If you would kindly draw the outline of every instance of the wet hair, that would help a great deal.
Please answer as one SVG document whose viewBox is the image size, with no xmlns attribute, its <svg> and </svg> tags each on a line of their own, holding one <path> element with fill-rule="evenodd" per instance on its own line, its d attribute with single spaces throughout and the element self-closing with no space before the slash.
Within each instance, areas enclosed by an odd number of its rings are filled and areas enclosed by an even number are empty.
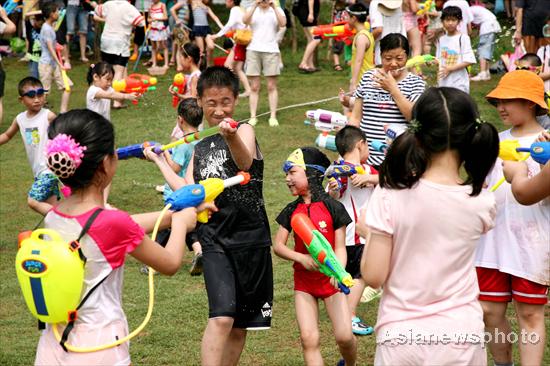
<svg viewBox="0 0 550 366">
<path fill-rule="evenodd" d="M 523 61 L 527 62 L 532 66 L 539 67 L 537 66 L 542 66 L 542 62 L 538 55 L 537 55 L 534 53 L 527 53 L 522 56 L 522 57 L 517 60 L 519 61 Z"/>
<path fill-rule="evenodd" d="M 106 62 L 102 61 L 95 64 L 90 65 L 89 70 L 88 68 L 87 79 L 88 85 L 91 85 L 93 82 L 93 76 L 97 74 L 100 78 L 101 77 L 108 74 L 114 75 L 114 69 L 112 65 Z"/>
<path fill-rule="evenodd" d="M 201 60 L 201 53 L 199 47 L 193 43 L 188 43 L 184 44 L 182 47 L 183 53 L 181 53 L 185 56 L 188 56 L 192 58 L 194 63 L 198 66 Z"/>
<path fill-rule="evenodd" d="M 114 145 L 114 131 L 112 123 L 96 112 L 86 109 L 75 109 L 59 115 L 52 121 L 48 129 L 48 135 L 49 139 L 53 139 L 59 134 L 65 134 L 71 137 L 82 146 L 86 147 L 81 163 L 73 175 L 67 178 L 60 178 L 61 182 L 70 187 L 73 191 L 88 187 L 93 183 L 93 179 L 96 173 L 106 156 L 115 154 Z"/>
<path fill-rule="evenodd" d="M 464 20 L 463 19 L 462 11 L 459 7 L 455 6 L 448 6 L 442 10 L 441 20 L 443 21 L 447 18 L 454 18 L 460 21 Z"/>
<path fill-rule="evenodd" d="M 58 4 L 53 1 L 49 1 L 51 2 L 46 2 L 41 5 L 40 8 L 40 9 L 45 20 L 47 20 L 53 12 L 54 13 L 57 9 L 58 11 Z"/>
<path fill-rule="evenodd" d="M 240 6 L 241 2 L 241 0 L 233 0 L 234 5 L 236 6 Z"/>
<path fill-rule="evenodd" d="M 343 157 L 346 153 L 352 152 L 357 142 L 366 140 L 365 136 L 359 128 L 355 126 L 347 125 L 338 132 L 335 137 L 335 142 L 338 153 Z"/>
<path fill-rule="evenodd" d="M 203 112 L 202 108 L 198 104 L 196 98 L 185 98 L 179 103 L 178 108 L 178 115 L 189 125 L 193 127 L 198 128 L 202 122 L 203 116 Z"/>
<path fill-rule="evenodd" d="M 201 74 L 198 81 L 197 88 L 198 97 L 202 97 L 206 89 L 217 87 L 220 88 L 229 88 L 232 92 L 235 98 L 238 96 L 239 90 L 239 81 L 237 76 L 229 69 L 225 67 L 221 66 L 213 66 L 205 69 Z"/>
<path fill-rule="evenodd" d="M 346 7 L 346 11 L 348 12 L 350 16 L 353 16 L 357 18 L 357 19 L 360 23 L 364 23 L 367 19 L 368 13 L 368 9 L 364 4 L 360 3 L 356 3 Z"/>
<path fill-rule="evenodd" d="M 326 192 L 323 186 L 324 173 L 315 168 L 306 166 L 305 172 L 308 182 L 308 187 L 312 197 L 313 201 L 317 201 L 326 198 Z M 304 158 L 304 162 L 307 164 L 311 164 L 318 165 L 326 169 L 330 166 L 331 162 L 325 154 L 315 147 L 303 147 L 301 148 Z"/>
<path fill-rule="evenodd" d="M 409 43 L 406 37 L 401 34 L 397 33 L 390 33 L 383 37 L 380 41 L 380 50 L 381 54 L 391 50 L 401 48 L 405 51 L 407 56 L 411 55 L 410 54 L 410 48 Z"/>
<path fill-rule="evenodd" d="M 424 174 L 433 155 L 450 150 L 457 151 L 461 162 L 467 175 L 464 185 L 472 185 L 471 197 L 480 193 L 486 177 L 493 166 L 499 153 L 499 142 L 498 133 L 493 125 L 481 122 L 476 104 L 469 95 L 455 88 L 442 87 L 427 89 L 418 100 L 413 108 L 413 119 L 411 123 L 418 125 L 413 133 L 410 128 L 401 135 L 391 144 L 380 170 L 380 187 L 396 189 L 405 189 L 413 187 Z"/>
<path fill-rule="evenodd" d="M 34 77 L 30 76 L 22 79 L 18 84 L 18 90 L 19 96 L 22 96 L 24 92 L 24 89 L 29 86 L 43 88 L 43 85 L 40 80 Z"/>
</svg>

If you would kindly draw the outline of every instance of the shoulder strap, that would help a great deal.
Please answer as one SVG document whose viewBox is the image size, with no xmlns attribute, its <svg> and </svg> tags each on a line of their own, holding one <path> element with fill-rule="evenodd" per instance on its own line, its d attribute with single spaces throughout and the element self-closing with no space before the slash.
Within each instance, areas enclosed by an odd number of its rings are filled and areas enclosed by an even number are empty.
<svg viewBox="0 0 550 366">
<path fill-rule="evenodd" d="M 82 251 L 79 243 L 82 238 L 88 231 L 95 220 L 98 216 L 103 210 L 103 208 L 97 208 L 92 214 L 86 222 L 81 231 L 77 239 L 74 241 L 70 243 L 71 247 L 78 250 L 79 256 L 81 260 L 82 260 L 85 264 L 87 260 Z"/>
</svg>

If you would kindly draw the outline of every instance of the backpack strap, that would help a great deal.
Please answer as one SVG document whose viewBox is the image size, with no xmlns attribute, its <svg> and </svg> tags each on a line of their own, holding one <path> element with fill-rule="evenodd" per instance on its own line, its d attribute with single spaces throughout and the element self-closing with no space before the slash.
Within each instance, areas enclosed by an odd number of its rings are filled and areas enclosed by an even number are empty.
<svg viewBox="0 0 550 366">
<path fill-rule="evenodd" d="M 81 250 L 80 241 L 90 228 L 93 223 L 97 217 L 103 210 L 103 208 L 97 208 L 92 214 L 85 224 L 80 233 L 77 239 L 69 243 L 70 249 L 74 251 L 74 250 L 78 250 L 78 253 L 81 260 L 85 263 L 86 263 L 87 259 Z"/>
</svg>

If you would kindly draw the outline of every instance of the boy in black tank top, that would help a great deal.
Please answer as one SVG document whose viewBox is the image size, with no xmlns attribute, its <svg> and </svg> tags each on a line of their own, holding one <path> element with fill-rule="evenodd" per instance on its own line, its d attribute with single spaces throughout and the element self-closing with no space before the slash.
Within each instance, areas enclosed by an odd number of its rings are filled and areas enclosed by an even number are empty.
<svg viewBox="0 0 550 366">
<path fill-rule="evenodd" d="M 210 127 L 219 125 L 220 133 L 203 139 L 195 146 L 194 155 L 187 171 L 186 180 L 195 182 L 212 177 L 224 179 L 234 176 L 240 171 L 248 171 L 251 176 L 250 182 L 243 186 L 234 186 L 226 189 L 215 200 L 218 211 L 213 214 L 207 223 L 197 227 L 197 233 L 203 248 L 203 269 L 209 304 L 209 319 L 201 343 L 201 364 L 206 365 L 221 365 L 222 361 L 228 364 L 237 364 L 245 342 L 247 329 L 269 329 L 272 315 L 273 285 L 271 254 L 271 236 L 262 193 L 263 173 L 263 159 L 252 126 L 243 123 L 234 129 L 226 120 L 232 118 L 238 94 L 238 77 L 225 67 L 210 67 L 201 74 L 198 83 L 198 102 Z"/>
</svg>

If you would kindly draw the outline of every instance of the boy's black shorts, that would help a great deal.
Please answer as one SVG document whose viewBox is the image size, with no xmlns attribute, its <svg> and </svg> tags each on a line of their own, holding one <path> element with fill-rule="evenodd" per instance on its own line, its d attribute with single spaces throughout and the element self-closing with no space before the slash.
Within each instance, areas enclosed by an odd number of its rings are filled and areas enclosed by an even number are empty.
<svg viewBox="0 0 550 366">
<path fill-rule="evenodd" d="M 273 296 L 273 280 L 271 250 L 270 246 L 260 247 L 247 247 L 242 249 L 224 250 L 216 244 L 216 251 L 209 250 L 203 251 L 203 271 L 208 298 L 210 318 L 225 316 L 234 318 L 233 328 L 260 329 L 268 329 L 271 325 Z"/>
<path fill-rule="evenodd" d="M 112 65 L 116 65 L 124 67 L 126 67 L 128 63 L 129 57 L 107 53 L 101 51 L 101 60 L 108 63 Z"/>
<path fill-rule="evenodd" d="M 365 246 L 363 243 L 358 245 L 351 246 L 346 246 L 347 255 L 347 259 L 346 270 L 354 279 L 361 278 L 361 271 L 360 267 L 363 250 Z"/>
<path fill-rule="evenodd" d="M 341 55 L 342 54 L 344 50 L 345 44 L 343 41 L 338 41 L 334 40 L 332 44 L 332 53 L 337 55 Z"/>
</svg>

